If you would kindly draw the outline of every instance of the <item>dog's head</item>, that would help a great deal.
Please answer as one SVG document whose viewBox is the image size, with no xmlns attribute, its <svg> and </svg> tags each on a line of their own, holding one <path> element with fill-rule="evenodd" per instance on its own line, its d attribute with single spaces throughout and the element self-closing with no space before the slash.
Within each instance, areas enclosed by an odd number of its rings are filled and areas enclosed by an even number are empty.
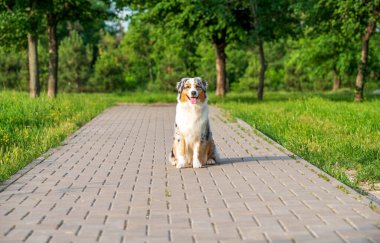
<svg viewBox="0 0 380 243">
<path fill-rule="evenodd" d="M 182 78 L 180 82 L 177 83 L 178 97 L 178 102 L 184 103 L 188 103 L 194 105 L 198 104 L 202 104 L 207 101 L 206 88 L 207 90 L 207 82 L 202 80 L 199 76 L 194 78 Z"/>
</svg>

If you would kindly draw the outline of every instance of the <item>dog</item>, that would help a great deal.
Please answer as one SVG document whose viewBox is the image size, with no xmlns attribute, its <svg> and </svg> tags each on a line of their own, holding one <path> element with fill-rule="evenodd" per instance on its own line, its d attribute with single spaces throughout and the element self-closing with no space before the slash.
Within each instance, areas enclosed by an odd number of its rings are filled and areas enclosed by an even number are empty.
<svg viewBox="0 0 380 243">
<path fill-rule="evenodd" d="M 202 80 L 199 76 L 194 78 L 183 78 L 176 86 L 178 92 L 175 121 L 173 144 L 171 154 L 171 164 L 176 166 L 176 168 L 182 168 L 187 167 L 200 168 L 206 165 L 210 165 L 215 164 L 217 155 L 215 146 L 210 129 L 210 125 L 208 115 L 208 109 L 206 89 L 207 89 L 207 82 Z"/>
</svg>

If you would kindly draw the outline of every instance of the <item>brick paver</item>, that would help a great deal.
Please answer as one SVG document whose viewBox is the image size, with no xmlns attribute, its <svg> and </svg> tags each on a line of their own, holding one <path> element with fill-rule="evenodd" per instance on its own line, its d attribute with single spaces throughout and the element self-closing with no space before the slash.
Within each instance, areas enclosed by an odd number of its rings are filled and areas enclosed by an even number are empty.
<svg viewBox="0 0 380 243">
<path fill-rule="evenodd" d="M 107 110 L 83 127 L 67 140 L 66 144 L 59 148 L 47 158 L 36 161 L 18 174 L 25 174 L 13 183 L 6 182 L 0 195 L 0 241 L 53 242 L 209 242 L 238 242 L 242 241 L 267 242 L 285 241 L 308 242 L 380 242 L 380 216 L 370 208 L 378 206 L 351 190 L 340 190 L 341 184 L 300 158 L 289 156 L 289 152 L 269 140 L 257 135 L 255 130 L 250 130 L 245 124 L 227 121 L 215 108 L 210 113 L 212 130 L 221 159 L 219 164 L 199 169 L 176 169 L 167 162 L 172 141 L 175 106 L 118 106 Z"/>
</svg>

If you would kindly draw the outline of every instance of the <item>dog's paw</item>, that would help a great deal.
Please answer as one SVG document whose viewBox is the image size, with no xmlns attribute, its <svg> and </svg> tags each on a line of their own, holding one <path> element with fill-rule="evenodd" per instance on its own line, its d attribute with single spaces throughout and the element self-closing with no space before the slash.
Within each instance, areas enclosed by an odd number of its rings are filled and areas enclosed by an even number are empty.
<svg viewBox="0 0 380 243">
<path fill-rule="evenodd" d="M 201 162 L 197 159 L 195 160 L 193 160 L 193 168 L 201 168 L 202 166 Z"/>
<path fill-rule="evenodd" d="M 184 168 L 186 163 L 185 159 L 181 157 L 179 157 L 177 161 L 176 168 L 180 169 L 178 168 Z"/>
<path fill-rule="evenodd" d="M 181 164 L 179 162 L 176 166 L 177 169 L 184 168 L 185 166 L 185 164 Z"/>
<path fill-rule="evenodd" d="M 174 158 L 172 158 L 168 161 L 172 164 L 171 165 L 175 166 L 177 164 L 177 160 Z"/>
<path fill-rule="evenodd" d="M 210 160 L 207 160 L 206 164 L 209 165 L 215 165 L 216 163 L 217 162 L 213 159 L 208 159 Z"/>
</svg>

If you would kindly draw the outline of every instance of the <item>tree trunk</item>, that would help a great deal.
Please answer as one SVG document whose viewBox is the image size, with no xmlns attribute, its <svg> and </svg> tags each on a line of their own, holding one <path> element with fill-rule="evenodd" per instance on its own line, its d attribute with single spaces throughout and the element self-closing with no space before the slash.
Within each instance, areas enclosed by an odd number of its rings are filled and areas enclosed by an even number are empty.
<svg viewBox="0 0 380 243">
<path fill-rule="evenodd" d="M 336 69 L 334 67 L 333 72 L 333 86 L 332 91 L 337 91 L 340 87 L 340 85 L 341 83 Z"/>
<path fill-rule="evenodd" d="M 376 23 L 375 21 L 371 20 L 362 36 L 362 42 L 361 59 L 358 67 L 358 71 L 355 83 L 356 88 L 355 89 L 355 101 L 362 101 L 363 99 L 364 84 L 368 59 L 369 45 L 369 40 L 375 29 Z"/>
<path fill-rule="evenodd" d="M 28 57 L 29 77 L 29 91 L 30 97 L 34 98 L 39 96 L 39 81 L 38 60 L 38 54 L 37 50 L 38 38 L 36 33 L 28 33 Z"/>
<path fill-rule="evenodd" d="M 153 67 L 152 67 L 153 65 L 151 60 L 150 59 L 149 57 L 148 60 L 148 64 L 149 78 L 150 80 L 148 81 L 153 82 Z"/>
<path fill-rule="evenodd" d="M 255 33 L 255 35 L 259 49 L 260 67 L 261 65 L 259 76 L 259 82 L 258 86 L 257 95 L 258 100 L 263 100 L 264 84 L 266 67 L 263 43 L 260 37 L 260 34 L 258 30 L 259 28 L 259 19 L 257 13 L 257 2 L 252 0 L 250 0 L 250 8 L 253 15 L 253 21 Z"/>
<path fill-rule="evenodd" d="M 34 0 L 30 2 L 29 21 L 31 25 L 31 29 L 29 30 L 27 35 L 28 41 L 28 60 L 29 82 L 29 91 L 30 97 L 34 98 L 39 96 L 40 86 L 39 81 L 39 77 L 38 54 L 38 33 L 37 35 L 38 21 L 36 15 L 37 1 L 39 0 Z"/>
<path fill-rule="evenodd" d="M 217 73 L 216 88 L 216 96 L 224 96 L 226 92 L 226 73 L 225 69 L 226 63 L 226 57 L 225 50 L 226 44 L 223 42 L 215 42 L 214 40 L 214 45 L 216 56 L 216 69 Z"/>
<path fill-rule="evenodd" d="M 47 15 L 48 27 L 48 43 L 49 57 L 48 78 L 48 96 L 52 98 L 56 97 L 57 93 L 58 85 L 58 48 L 56 32 L 57 22 L 55 17 L 52 13 Z"/>
<path fill-rule="evenodd" d="M 260 38 L 257 39 L 259 49 L 260 63 L 261 66 L 259 76 L 259 82 L 258 86 L 257 95 L 258 100 L 263 100 L 264 84 L 266 67 L 264 51 L 263 44 Z"/>
</svg>

